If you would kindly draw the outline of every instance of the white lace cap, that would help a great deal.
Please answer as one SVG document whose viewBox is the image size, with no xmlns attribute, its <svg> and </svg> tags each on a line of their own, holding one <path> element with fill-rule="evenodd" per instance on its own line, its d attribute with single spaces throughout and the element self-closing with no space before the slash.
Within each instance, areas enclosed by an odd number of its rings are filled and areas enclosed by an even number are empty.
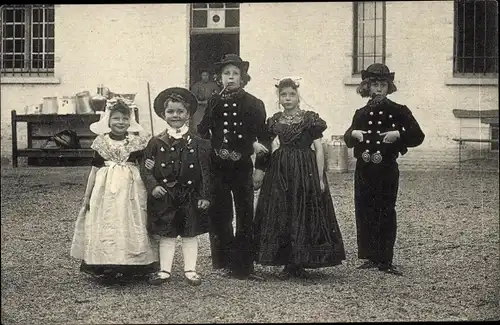
<svg viewBox="0 0 500 325">
<path fill-rule="evenodd" d="M 109 120 L 111 113 L 111 109 L 116 100 L 111 99 L 107 101 L 106 108 L 104 114 L 100 114 L 100 120 L 91 124 L 89 128 L 93 133 L 98 134 L 103 134 L 111 132 L 109 125 Z M 145 130 L 137 123 L 135 116 L 134 108 L 137 107 L 135 104 L 130 104 L 126 100 L 125 102 L 129 105 L 130 109 L 130 126 L 127 130 L 127 132 L 142 132 Z"/>
<path fill-rule="evenodd" d="M 296 86 L 300 86 L 300 80 L 302 80 L 302 77 L 296 76 L 285 76 L 287 77 L 278 78 L 274 78 L 272 79 L 276 80 L 275 86 L 278 87 L 280 82 L 285 79 L 291 79 L 298 85 Z"/>
</svg>

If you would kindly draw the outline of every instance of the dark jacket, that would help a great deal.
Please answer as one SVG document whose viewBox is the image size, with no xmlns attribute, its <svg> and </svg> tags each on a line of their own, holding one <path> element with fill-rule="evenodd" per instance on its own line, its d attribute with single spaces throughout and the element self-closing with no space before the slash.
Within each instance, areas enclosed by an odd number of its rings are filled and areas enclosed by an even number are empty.
<svg viewBox="0 0 500 325">
<path fill-rule="evenodd" d="M 205 199 L 210 201 L 212 194 L 212 185 L 210 173 L 210 156 L 211 148 L 209 142 L 189 132 L 181 139 L 177 139 L 171 138 L 165 131 L 155 137 L 151 138 L 145 150 L 144 159 L 148 158 L 155 161 L 154 168 L 150 171 L 141 166 L 141 172 L 149 196 L 151 196 L 152 191 L 157 185 L 162 186 L 166 189 L 170 188 L 173 183 L 178 187 L 189 187 L 195 189 L 198 194 L 198 199 Z M 190 139 L 189 143 L 186 139 Z"/>
<path fill-rule="evenodd" d="M 378 152 L 383 156 L 382 162 L 393 162 L 398 158 L 399 154 L 403 155 L 408 151 L 407 147 L 415 147 L 419 145 L 423 142 L 425 136 L 410 110 L 407 106 L 398 104 L 386 98 L 383 101 L 377 104 L 370 100 L 366 106 L 356 110 L 351 125 L 344 135 L 344 140 L 348 148 L 354 148 L 354 157 L 360 158 L 363 152 L 375 153 Z M 383 143 L 383 136 L 378 134 L 392 130 L 398 130 L 400 133 L 400 137 L 395 143 Z M 363 136 L 363 142 L 360 142 L 351 135 L 352 130 L 359 130 L 368 131 Z"/>
<path fill-rule="evenodd" d="M 236 96 L 225 98 L 218 94 L 212 95 L 210 99 L 204 116 L 198 127 L 198 132 L 200 136 L 206 139 L 211 139 L 211 147 L 216 150 L 224 149 L 241 153 L 243 157 L 253 155 L 253 143 L 257 140 L 265 145 L 268 140 L 267 134 L 265 130 L 266 114 L 264 103 L 259 99 L 241 89 Z M 259 156 L 256 160 L 255 168 L 261 169 L 261 161 L 263 158 Z M 225 135 L 227 142 L 223 140 Z"/>
</svg>

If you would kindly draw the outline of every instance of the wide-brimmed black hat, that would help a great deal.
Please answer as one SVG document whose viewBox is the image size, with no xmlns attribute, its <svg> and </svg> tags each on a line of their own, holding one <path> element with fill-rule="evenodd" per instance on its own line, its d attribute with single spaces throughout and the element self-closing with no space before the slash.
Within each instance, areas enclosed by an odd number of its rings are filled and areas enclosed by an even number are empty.
<svg viewBox="0 0 500 325">
<path fill-rule="evenodd" d="M 385 65 L 380 63 L 374 63 L 367 67 L 367 69 L 361 71 L 361 76 L 363 80 L 367 78 L 373 78 L 383 80 L 394 81 L 394 77 L 395 73 L 394 72 L 390 72 L 389 68 Z"/>
<path fill-rule="evenodd" d="M 194 94 L 189 91 L 188 89 L 180 87 L 172 87 L 163 91 L 158 95 L 154 101 L 154 109 L 157 115 L 163 118 L 165 109 L 165 103 L 168 98 L 171 98 L 175 100 L 180 100 L 185 102 L 189 104 L 189 112 L 191 116 L 197 111 L 198 102 Z"/>
<path fill-rule="evenodd" d="M 245 73 L 248 72 L 249 66 L 249 62 L 247 61 L 243 61 L 238 55 L 234 54 L 226 54 L 221 60 L 221 61 L 214 63 L 214 66 L 217 73 L 219 73 L 224 66 L 228 64 L 231 64 L 236 66 L 240 68 L 240 70 L 244 71 Z"/>
</svg>

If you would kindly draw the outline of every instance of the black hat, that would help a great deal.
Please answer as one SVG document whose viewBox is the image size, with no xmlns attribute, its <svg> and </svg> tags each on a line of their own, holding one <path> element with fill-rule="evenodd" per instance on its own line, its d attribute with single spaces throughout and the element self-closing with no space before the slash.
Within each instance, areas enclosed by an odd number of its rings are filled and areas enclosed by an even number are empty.
<svg viewBox="0 0 500 325">
<path fill-rule="evenodd" d="M 165 109 L 165 103 L 168 98 L 176 99 L 177 100 L 181 100 L 189 104 L 190 108 L 188 109 L 191 117 L 197 110 L 198 102 L 194 94 L 187 89 L 180 87 L 172 87 L 163 91 L 158 95 L 154 101 L 154 109 L 157 115 L 163 118 Z"/>
<path fill-rule="evenodd" d="M 380 63 L 374 63 L 367 67 L 367 69 L 361 71 L 361 76 L 363 80 L 367 78 L 372 78 L 386 80 L 390 81 L 394 81 L 394 77 L 395 73 L 394 72 L 390 72 L 389 68 L 385 65 Z"/>
<path fill-rule="evenodd" d="M 240 68 L 243 72 L 248 73 L 249 63 L 248 61 L 243 61 L 238 55 L 234 54 L 226 54 L 221 60 L 221 61 L 214 63 L 215 68 L 216 72 L 220 72 L 223 67 L 228 64 L 232 64 Z"/>
</svg>

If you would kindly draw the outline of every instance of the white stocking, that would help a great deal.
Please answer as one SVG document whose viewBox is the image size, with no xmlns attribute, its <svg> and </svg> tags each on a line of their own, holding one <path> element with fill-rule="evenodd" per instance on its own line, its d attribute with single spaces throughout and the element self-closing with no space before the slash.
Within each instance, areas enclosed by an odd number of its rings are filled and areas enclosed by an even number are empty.
<svg viewBox="0 0 500 325">
<path fill-rule="evenodd" d="M 176 238 L 162 237 L 159 242 L 160 267 L 160 271 L 165 271 L 170 273 L 172 267 L 174 255 L 175 254 Z M 167 276 L 166 274 L 160 273 L 163 276 Z"/>
<path fill-rule="evenodd" d="M 182 238 L 182 246 L 184 261 L 184 271 L 196 271 L 196 267 L 198 251 L 198 242 L 197 237 L 190 237 L 186 238 Z"/>
</svg>

